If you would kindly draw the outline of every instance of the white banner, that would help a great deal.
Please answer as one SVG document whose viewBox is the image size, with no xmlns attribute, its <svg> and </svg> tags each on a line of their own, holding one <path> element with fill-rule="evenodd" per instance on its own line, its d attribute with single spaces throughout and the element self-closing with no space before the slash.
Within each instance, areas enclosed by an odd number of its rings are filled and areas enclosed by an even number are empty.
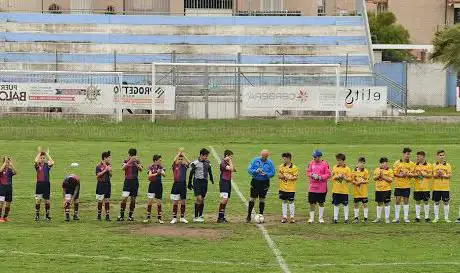
<svg viewBox="0 0 460 273">
<path fill-rule="evenodd" d="M 460 112 L 460 87 L 457 87 L 456 89 L 457 93 L 456 102 L 456 110 Z"/>
<path fill-rule="evenodd" d="M 101 84 L 75 84 L 53 83 L 2 83 L 0 86 L 0 105 L 16 106 L 23 107 L 60 107 L 89 106 L 96 108 L 113 109 L 114 105 L 113 85 Z"/>
<path fill-rule="evenodd" d="M 113 92 L 115 95 L 115 102 L 121 102 L 122 108 L 137 109 L 152 109 L 152 100 L 155 96 L 155 106 L 156 110 L 175 110 L 175 86 L 160 86 L 160 85 L 153 87 L 149 85 L 121 85 L 121 91 L 119 86 L 113 86 Z"/>
<path fill-rule="evenodd" d="M 298 86 L 270 86 L 254 87 L 248 86 L 242 88 L 242 110 L 246 111 L 263 110 L 261 111 L 292 110 L 333 111 L 337 109 L 342 111 L 361 112 L 371 112 L 382 111 L 386 109 L 387 101 L 387 87 L 362 87 L 340 88 L 338 100 L 336 97 L 336 88 L 332 86 L 308 86 L 304 87 Z"/>
</svg>

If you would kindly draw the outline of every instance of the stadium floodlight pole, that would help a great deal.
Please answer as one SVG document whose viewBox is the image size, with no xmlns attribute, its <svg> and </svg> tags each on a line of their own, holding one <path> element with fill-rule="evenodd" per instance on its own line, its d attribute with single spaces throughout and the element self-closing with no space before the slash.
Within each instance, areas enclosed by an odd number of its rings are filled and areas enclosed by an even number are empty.
<svg viewBox="0 0 460 273">
<path fill-rule="evenodd" d="M 156 86 L 156 67 L 155 62 L 152 66 L 152 78 L 151 85 L 152 83 L 151 107 L 151 122 L 154 123 L 156 122 L 156 100 L 155 96 Z"/>
</svg>

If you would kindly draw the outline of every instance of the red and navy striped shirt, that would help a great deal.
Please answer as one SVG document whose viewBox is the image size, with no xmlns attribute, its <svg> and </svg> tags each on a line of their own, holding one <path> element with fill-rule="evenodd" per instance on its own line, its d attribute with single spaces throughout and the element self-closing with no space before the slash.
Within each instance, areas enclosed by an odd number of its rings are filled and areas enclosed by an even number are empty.
<svg viewBox="0 0 460 273">
<path fill-rule="evenodd" d="M 1 172 L 0 173 L 0 184 L 3 185 L 12 185 L 12 178 L 15 174 L 10 168 L 6 168 Z"/>
<path fill-rule="evenodd" d="M 138 164 L 139 166 L 140 162 L 136 160 L 136 161 L 128 163 L 130 161 L 128 160 L 124 160 L 123 165 L 127 164 L 126 168 L 124 169 L 125 173 L 125 179 L 138 179 L 138 175 L 139 169 Z"/>
<path fill-rule="evenodd" d="M 186 182 L 186 178 L 188 165 L 186 164 L 175 164 L 175 162 L 172 166 L 174 181 L 175 183 L 180 182 Z"/>
<path fill-rule="evenodd" d="M 52 166 L 51 166 L 46 162 L 44 163 L 35 163 L 35 168 L 37 173 L 36 178 L 37 178 L 37 182 L 49 182 L 50 180 L 50 170 Z"/>
<path fill-rule="evenodd" d="M 224 160 L 222 160 L 220 165 L 220 169 L 221 173 L 220 178 L 221 180 L 230 181 L 231 181 L 232 175 L 232 171 L 227 169 L 226 167 L 230 165 Z"/>
<path fill-rule="evenodd" d="M 110 172 L 106 171 L 108 172 L 106 172 L 100 176 L 97 177 L 97 182 L 106 183 L 110 183 L 111 181 L 110 182 L 111 177 Z M 108 165 L 105 164 L 101 162 L 96 167 L 96 175 L 101 172 L 105 170 L 106 169 Z"/>
<path fill-rule="evenodd" d="M 164 168 L 160 165 L 156 165 L 152 164 L 153 165 L 149 166 L 149 172 L 151 172 L 153 174 L 158 174 L 155 176 L 149 177 L 149 181 L 153 183 L 161 183 L 162 181 L 161 169 L 162 171 L 163 169 Z"/>
</svg>

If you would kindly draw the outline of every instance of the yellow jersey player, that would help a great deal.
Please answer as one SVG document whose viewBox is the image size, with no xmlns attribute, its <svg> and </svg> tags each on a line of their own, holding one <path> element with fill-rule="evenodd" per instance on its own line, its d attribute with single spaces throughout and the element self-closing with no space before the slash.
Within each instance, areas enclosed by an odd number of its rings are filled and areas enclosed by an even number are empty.
<svg viewBox="0 0 460 273">
<path fill-rule="evenodd" d="M 295 224 L 295 206 L 294 202 L 296 190 L 296 185 L 299 174 L 299 169 L 291 161 L 292 157 L 291 153 L 283 153 L 282 156 L 283 164 L 280 165 L 278 169 L 279 187 L 279 198 L 282 202 L 282 218 L 281 222 L 286 224 L 287 220 L 287 208 L 289 204 L 290 218 L 290 222 Z"/>
<path fill-rule="evenodd" d="M 401 159 L 395 162 L 393 167 L 394 175 L 394 183 L 395 191 L 394 189 L 395 203 L 395 214 L 394 218 L 393 223 L 399 223 L 400 211 L 401 205 L 401 201 L 403 201 L 404 219 L 404 223 L 409 223 L 409 206 L 410 186 L 411 180 L 413 176 L 413 172 L 415 167 L 415 163 L 410 160 L 411 149 L 407 147 L 403 149 Z"/>
<path fill-rule="evenodd" d="M 388 158 L 382 157 L 379 161 L 379 167 L 375 169 L 373 174 L 373 178 L 375 182 L 375 200 L 377 203 L 376 214 L 376 218 L 372 223 L 378 223 L 381 221 L 382 211 L 383 205 L 385 209 L 385 221 L 388 225 L 390 222 L 390 213 L 391 191 L 391 184 L 393 181 L 394 174 L 392 169 L 388 165 Z"/>
<path fill-rule="evenodd" d="M 363 209 L 364 222 L 367 224 L 368 222 L 368 209 L 367 205 L 368 201 L 368 191 L 369 177 L 369 173 L 365 166 L 366 161 L 364 157 L 360 157 L 358 160 L 358 163 L 352 174 L 353 191 L 354 203 L 354 222 L 355 224 L 359 223 L 359 203 L 362 203 Z"/>
<path fill-rule="evenodd" d="M 343 205 L 344 213 L 344 223 L 348 225 L 348 217 L 349 213 L 348 202 L 348 194 L 349 192 L 348 187 L 348 183 L 352 183 L 352 174 L 351 170 L 345 163 L 346 156 L 341 153 L 336 155 L 337 164 L 333 167 L 332 174 L 332 189 L 333 197 L 332 203 L 334 207 L 334 218 L 333 223 L 336 224 L 338 223 L 339 211 L 339 207 L 341 203 Z"/>
<path fill-rule="evenodd" d="M 449 213 L 450 185 L 450 180 L 452 173 L 452 168 L 450 164 L 446 162 L 445 157 L 445 153 L 442 149 L 437 152 L 437 160 L 433 167 L 433 187 L 432 199 L 434 202 L 434 217 L 433 223 L 437 223 L 439 220 L 439 203 L 442 199 L 444 206 L 444 216 L 445 222 L 449 223 L 451 222 L 448 217 Z"/>
<path fill-rule="evenodd" d="M 430 191 L 430 181 L 432 177 L 433 173 L 433 168 L 432 164 L 428 163 L 425 158 L 425 151 L 419 151 L 416 155 L 416 165 L 414 171 L 414 175 L 415 179 L 414 184 L 414 199 L 416 203 L 415 207 L 416 215 L 415 222 L 420 222 L 421 208 L 421 203 L 424 202 L 424 214 L 426 222 L 431 222 L 429 215 L 430 205 L 429 207 Z"/>
</svg>

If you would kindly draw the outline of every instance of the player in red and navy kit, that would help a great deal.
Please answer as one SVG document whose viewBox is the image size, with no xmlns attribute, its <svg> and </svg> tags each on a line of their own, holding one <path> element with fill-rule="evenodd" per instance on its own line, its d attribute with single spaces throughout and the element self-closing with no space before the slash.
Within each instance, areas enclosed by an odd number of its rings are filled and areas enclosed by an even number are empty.
<svg viewBox="0 0 460 273">
<path fill-rule="evenodd" d="M 70 221 L 70 212 L 71 202 L 74 206 L 73 220 L 78 221 L 79 219 L 78 213 L 79 207 L 80 180 L 79 176 L 75 174 L 70 174 L 65 176 L 62 184 L 64 203 L 65 221 L 68 222 Z"/>
<path fill-rule="evenodd" d="M 125 177 L 120 208 L 120 214 L 117 220 L 120 221 L 124 221 L 124 216 L 127 200 L 130 196 L 130 203 L 128 221 L 134 221 L 133 212 L 134 214 L 136 198 L 138 194 L 139 182 L 138 177 L 138 173 L 142 172 L 143 168 L 140 161 L 137 158 L 137 149 L 131 148 L 128 152 L 128 159 L 123 162 L 122 168 L 125 173 Z"/>
<path fill-rule="evenodd" d="M 153 155 L 152 163 L 149 167 L 148 174 L 148 180 L 150 181 L 147 195 L 148 199 L 147 210 L 147 214 L 146 218 L 143 222 L 150 222 L 151 218 L 151 212 L 153 203 L 155 202 L 157 206 L 157 219 L 158 223 L 163 224 L 164 222 L 162 219 L 162 200 L 163 190 L 162 179 L 165 175 L 165 171 L 161 164 L 161 155 Z"/>
<path fill-rule="evenodd" d="M 35 197 L 36 201 L 35 206 L 35 221 L 39 221 L 40 213 L 40 208 L 41 200 L 44 199 L 45 203 L 45 220 L 51 221 L 50 212 L 50 171 L 55 163 L 49 154 L 49 150 L 46 152 L 42 151 L 40 147 L 38 149 L 38 153 L 36 157 L 34 166 L 37 174 L 36 177 L 36 184 Z"/>
<path fill-rule="evenodd" d="M 0 166 L 0 222 L 8 222 L 8 217 L 12 200 L 12 177 L 16 174 L 16 170 L 10 156 L 5 156 L 1 165 Z"/>
<path fill-rule="evenodd" d="M 180 204 L 180 222 L 185 224 L 189 222 L 185 218 L 186 199 L 187 191 L 186 180 L 187 170 L 190 162 L 187 158 L 184 152 L 184 148 L 180 148 L 173 161 L 172 167 L 174 180 L 172 186 L 170 199 L 172 200 L 173 206 L 173 218 L 170 223 L 175 225 L 177 222 L 177 216 L 179 204 Z"/>
<path fill-rule="evenodd" d="M 220 196 L 221 200 L 219 204 L 218 212 L 218 216 L 217 223 L 223 223 L 227 222 L 225 215 L 225 209 L 231 194 L 231 186 L 232 172 L 235 172 L 236 170 L 233 164 L 232 158 L 233 156 L 233 152 L 229 150 L 224 150 L 224 157 L 220 165 L 220 180 L 219 184 L 220 188 Z"/>
<path fill-rule="evenodd" d="M 97 209 L 97 220 L 101 220 L 101 217 L 103 205 L 105 206 L 105 221 L 111 221 L 110 216 L 110 208 L 111 186 L 112 167 L 111 164 L 111 155 L 110 150 L 102 153 L 101 157 L 101 161 L 96 167 L 96 176 L 97 180 L 96 193 L 96 199 L 98 204 Z"/>
</svg>

